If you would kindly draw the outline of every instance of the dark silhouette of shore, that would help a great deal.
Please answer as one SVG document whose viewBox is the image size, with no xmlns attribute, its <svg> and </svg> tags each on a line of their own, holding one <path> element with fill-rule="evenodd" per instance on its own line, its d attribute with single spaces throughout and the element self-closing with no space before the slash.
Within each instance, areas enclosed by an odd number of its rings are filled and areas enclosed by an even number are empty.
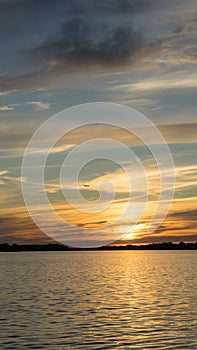
<svg viewBox="0 0 197 350">
<path fill-rule="evenodd" d="M 104 250 L 102 251 L 111 250 L 167 250 L 197 250 L 197 242 L 193 243 L 188 243 L 180 242 L 178 243 L 166 242 L 163 243 L 154 243 L 143 245 L 113 245 L 103 246 L 95 248 L 75 248 L 56 243 L 42 244 L 31 244 L 25 245 L 15 244 L 10 244 L 6 243 L 0 244 L 0 252 L 14 252 L 37 251 L 84 251 Z"/>
</svg>

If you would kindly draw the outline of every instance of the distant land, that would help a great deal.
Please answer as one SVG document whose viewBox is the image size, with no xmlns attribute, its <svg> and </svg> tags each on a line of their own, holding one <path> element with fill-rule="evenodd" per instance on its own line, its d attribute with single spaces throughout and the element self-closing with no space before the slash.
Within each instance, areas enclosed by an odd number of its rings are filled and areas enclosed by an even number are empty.
<svg viewBox="0 0 197 350">
<path fill-rule="evenodd" d="M 0 252 L 14 252 L 37 251 L 82 251 L 109 250 L 197 250 L 197 242 L 193 243 L 187 243 L 181 242 L 179 243 L 165 242 L 163 243 L 154 243 L 143 245 L 117 245 L 113 245 L 103 246 L 95 248 L 75 248 L 56 243 L 42 244 L 31 244 L 25 245 L 15 244 L 10 244 L 6 243 L 0 244 Z"/>
</svg>

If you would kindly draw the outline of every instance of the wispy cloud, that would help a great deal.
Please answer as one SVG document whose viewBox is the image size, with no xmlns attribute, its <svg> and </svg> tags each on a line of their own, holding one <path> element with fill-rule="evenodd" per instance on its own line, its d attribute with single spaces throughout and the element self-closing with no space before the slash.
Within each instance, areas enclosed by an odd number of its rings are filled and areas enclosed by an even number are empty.
<svg viewBox="0 0 197 350">
<path fill-rule="evenodd" d="M 3 112 L 15 110 L 15 108 L 23 106 L 27 106 L 28 105 L 33 106 L 35 107 L 35 111 L 39 111 L 46 110 L 50 108 L 50 103 L 45 102 L 41 101 L 28 101 L 30 102 L 26 102 L 17 104 L 12 104 L 1 106 L 0 107 L 0 111 L 4 111 Z"/>
<path fill-rule="evenodd" d="M 11 91 L 0 91 L 0 97 L 3 96 L 9 95 L 12 91 L 13 92 L 13 90 Z"/>
<path fill-rule="evenodd" d="M 40 101 L 29 101 L 31 102 L 26 102 L 25 105 L 31 105 L 36 107 L 36 111 L 38 111 L 45 110 L 50 108 L 50 103 L 48 103 Z"/>
<path fill-rule="evenodd" d="M 179 89 L 192 88 L 196 88 L 197 86 L 197 75 L 194 73 L 190 73 L 190 76 L 186 75 L 182 76 L 169 73 L 165 78 L 161 77 L 152 78 L 148 78 L 135 83 L 120 84 L 116 86 L 109 88 L 112 90 L 123 90 L 126 92 L 131 92 L 140 91 L 138 92 L 147 91 L 157 91 L 158 89 L 163 91 L 164 90 Z"/>
<path fill-rule="evenodd" d="M 10 111 L 15 109 L 15 107 L 11 105 L 3 105 L 5 106 L 0 106 L 0 111 L 6 112 L 4 111 Z"/>
<path fill-rule="evenodd" d="M 0 170 L 0 176 L 2 176 L 10 172 L 6 170 Z"/>
<path fill-rule="evenodd" d="M 73 144 L 63 144 L 65 145 L 61 145 L 53 147 L 51 151 L 50 150 L 50 154 L 54 154 L 63 152 L 67 151 L 71 149 L 76 145 Z M 45 154 L 48 150 L 48 149 L 43 147 L 41 148 L 31 148 L 29 151 L 29 155 Z"/>
</svg>

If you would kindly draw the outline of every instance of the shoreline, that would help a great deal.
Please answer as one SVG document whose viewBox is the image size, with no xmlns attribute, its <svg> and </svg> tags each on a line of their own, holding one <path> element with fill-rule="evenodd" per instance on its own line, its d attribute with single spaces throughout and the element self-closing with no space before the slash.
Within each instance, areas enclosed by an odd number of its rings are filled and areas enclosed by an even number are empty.
<svg viewBox="0 0 197 350">
<path fill-rule="evenodd" d="M 0 252 L 15 252 L 38 251 L 106 251 L 111 250 L 109 251 L 122 250 L 197 250 L 197 242 L 186 243 L 184 242 L 175 243 L 169 242 L 165 242 L 163 243 L 154 243 L 138 245 L 114 245 L 104 246 L 92 248 L 76 248 L 62 245 L 57 243 L 41 244 L 28 244 L 24 245 L 13 243 L 15 244 L 4 243 L 0 244 Z"/>
</svg>

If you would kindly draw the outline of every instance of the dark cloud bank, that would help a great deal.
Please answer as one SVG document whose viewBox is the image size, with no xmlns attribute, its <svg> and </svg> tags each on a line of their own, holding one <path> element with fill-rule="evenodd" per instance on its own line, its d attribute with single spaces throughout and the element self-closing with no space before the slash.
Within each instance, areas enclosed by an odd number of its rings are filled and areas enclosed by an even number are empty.
<svg viewBox="0 0 197 350">
<path fill-rule="evenodd" d="M 119 24 L 108 25 L 107 23 L 93 23 L 87 22 L 79 18 L 75 18 L 68 21 L 63 24 L 58 38 L 52 38 L 46 41 L 41 47 L 37 48 L 35 53 L 39 54 L 40 58 L 46 59 L 53 64 L 57 65 L 62 68 L 71 67 L 71 66 L 76 68 L 85 66 L 87 69 L 92 66 L 95 65 L 106 67 L 115 66 L 131 63 L 140 52 L 144 51 L 147 44 L 141 33 L 128 26 L 122 26 Z"/>
<path fill-rule="evenodd" d="M 155 17 L 157 12 L 170 7 L 178 3 L 174 0 L 170 1 L 142 0 L 88 0 L 84 1 L 78 0 L 59 0 L 55 2 L 50 0 L 5 0 L 0 0 L 0 24 L 3 47 L 2 51 L 9 50 L 9 59 L 12 64 L 12 72 L 1 77 L 1 88 L 7 90 L 27 87 L 29 85 L 40 85 L 40 82 L 59 73 L 70 72 L 80 70 L 113 70 L 136 67 L 146 67 L 146 60 L 156 55 L 170 55 L 171 50 L 178 50 L 174 60 L 183 56 L 183 50 L 188 54 L 184 56 L 188 61 L 195 60 L 195 45 L 191 46 L 186 50 L 184 43 L 187 42 L 183 27 L 177 27 L 175 18 L 171 30 L 171 37 L 167 33 L 161 36 L 156 33 L 152 35 L 143 26 L 143 18 L 148 17 L 151 29 L 151 16 Z M 1 66 L 7 67 L 7 62 Z M 6 47 L 8 40 L 10 47 Z M 14 50 L 12 59 L 11 51 Z"/>
</svg>

